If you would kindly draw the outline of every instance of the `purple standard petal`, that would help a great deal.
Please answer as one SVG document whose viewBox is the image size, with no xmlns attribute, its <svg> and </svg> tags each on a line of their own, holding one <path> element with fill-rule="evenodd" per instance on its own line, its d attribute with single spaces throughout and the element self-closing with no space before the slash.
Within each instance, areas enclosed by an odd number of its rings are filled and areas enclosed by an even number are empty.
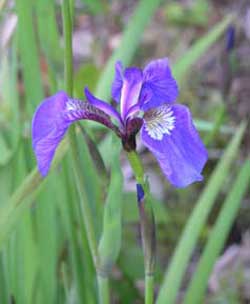
<svg viewBox="0 0 250 304">
<path fill-rule="evenodd" d="M 157 107 L 165 103 L 171 103 L 175 101 L 178 95 L 178 87 L 176 82 L 172 75 L 167 58 L 159 59 L 151 62 L 147 65 L 143 71 L 143 84 L 141 93 L 140 97 L 140 101 L 141 109 L 144 111 Z"/>
<path fill-rule="evenodd" d="M 84 90 L 87 101 L 97 108 L 98 108 L 104 112 L 108 115 L 113 117 L 114 118 L 120 123 L 122 124 L 121 116 L 120 115 L 116 110 L 116 109 L 109 104 L 97 98 L 89 91 L 87 87 Z"/>
<path fill-rule="evenodd" d="M 123 83 L 123 70 L 122 63 L 119 61 L 117 61 L 115 65 L 115 72 L 114 79 L 112 84 L 111 93 L 112 98 L 118 103 L 120 102 L 121 95 L 121 91 Z"/>
<path fill-rule="evenodd" d="M 138 103 L 140 93 L 142 84 L 142 71 L 138 68 L 134 67 L 130 67 L 125 70 L 123 84 L 121 92 L 121 99 L 120 103 L 121 111 L 121 116 L 123 120 L 126 120 L 127 117 L 126 117 L 129 111 L 132 107 Z"/>
<path fill-rule="evenodd" d="M 207 152 L 192 122 L 191 114 L 186 106 L 180 105 L 175 105 L 171 106 L 167 105 L 163 105 L 155 109 L 148 111 L 144 116 L 144 123 L 142 131 L 142 139 L 145 145 L 155 156 L 164 174 L 172 185 L 179 187 L 185 187 L 194 182 L 202 180 L 201 172 L 207 160 Z"/>
<path fill-rule="evenodd" d="M 115 127 L 110 120 L 108 115 L 88 103 L 69 98 L 65 92 L 58 92 L 58 93 L 44 100 L 35 112 L 32 123 L 32 144 L 36 157 L 39 170 L 42 176 L 46 176 L 48 172 L 55 152 L 57 147 L 61 141 L 71 123 L 81 119 L 87 119 L 99 122 L 116 131 Z"/>
</svg>

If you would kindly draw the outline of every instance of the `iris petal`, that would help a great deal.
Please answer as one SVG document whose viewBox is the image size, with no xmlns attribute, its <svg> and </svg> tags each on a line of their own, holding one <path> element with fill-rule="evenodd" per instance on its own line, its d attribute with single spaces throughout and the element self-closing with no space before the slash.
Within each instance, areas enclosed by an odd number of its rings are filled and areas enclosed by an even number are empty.
<svg viewBox="0 0 250 304">
<path fill-rule="evenodd" d="M 164 59 L 160 59 L 152 61 L 147 65 L 143 71 L 143 84 L 140 97 L 140 101 L 141 109 L 144 111 L 157 107 L 165 103 L 171 103 L 175 101 L 178 95 L 178 87 L 176 82 L 172 75 L 167 58 L 162 58 Z"/>
<path fill-rule="evenodd" d="M 207 160 L 207 152 L 192 122 L 191 114 L 186 106 L 180 105 L 173 105 L 169 106 L 165 106 L 165 115 L 171 111 L 171 115 L 168 115 L 169 122 L 164 125 L 160 122 L 157 126 L 156 121 L 157 117 L 155 117 L 155 125 L 152 124 L 153 112 L 150 113 L 150 117 L 145 117 L 142 132 L 142 140 L 145 145 L 155 156 L 164 174 L 171 184 L 177 187 L 185 187 L 192 183 L 203 179 L 201 172 Z M 154 126 L 159 129 L 155 132 L 148 131 Z M 155 109 L 156 115 L 157 113 L 157 109 Z"/>
<path fill-rule="evenodd" d="M 123 70 L 122 63 L 119 61 L 117 61 L 115 65 L 115 72 L 114 79 L 112 84 L 111 93 L 113 99 L 118 103 L 120 102 L 121 95 L 121 91 L 123 83 Z"/>
<path fill-rule="evenodd" d="M 42 176 L 46 176 L 48 172 L 57 147 L 63 138 L 68 128 L 72 122 L 82 119 L 87 119 L 97 121 L 114 130 L 115 130 L 115 127 L 110 120 L 109 116 L 99 109 L 88 103 L 76 99 L 72 99 L 64 92 L 58 92 L 58 93 L 44 100 L 35 112 L 32 123 L 32 144 L 36 157 L 39 170 Z"/>
<path fill-rule="evenodd" d="M 116 111 L 116 109 L 106 102 L 103 101 L 97 98 L 89 91 L 87 87 L 84 89 L 86 98 L 88 102 L 92 104 L 94 106 L 100 109 L 110 116 L 111 116 L 117 120 L 118 122 L 122 123 L 120 114 Z"/>
<path fill-rule="evenodd" d="M 65 109 L 68 98 L 67 94 L 64 92 L 58 92 L 57 94 L 46 99 L 45 99 L 37 109 L 34 115 L 32 123 L 32 144 L 36 157 L 39 170 L 42 176 L 46 176 L 48 172 L 49 168 L 57 146 L 62 139 L 68 127 L 68 123 L 61 124 L 61 119 L 59 114 Z"/>
<path fill-rule="evenodd" d="M 124 121 L 127 117 L 127 115 L 132 106 L 136 105 L 138 102 L 142 84 L 142 71 L 138 68 L 134 67 L 130 67 L 125 70 L 124 75 L 123 84 L 121 92 L 121 102 L 120 100 L 121 114 L 122 118 Z"/>
</svg>

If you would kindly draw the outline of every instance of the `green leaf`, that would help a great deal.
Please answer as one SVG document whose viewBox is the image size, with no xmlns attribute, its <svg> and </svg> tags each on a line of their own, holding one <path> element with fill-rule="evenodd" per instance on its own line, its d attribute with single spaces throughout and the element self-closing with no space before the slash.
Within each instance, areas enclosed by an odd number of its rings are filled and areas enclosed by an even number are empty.
<svg viewBox="0 0 250 304">
<path fill-rule="evenodd" d="M 63 67 L 63 60 L 62 62 L 63 54 L 63 50 L 59 41 L 60 39 L 57 24 L 55 6 L 56 5 L 54 1 L 46 0 L 37 0 L 35 7 L 38 28 L 38 33 L 40 45 L 42 50 L 45 54 L 48 62 L 49 67 L 58 71 L 58 67 Z"/>
<path fill-rule="evenodd" d="M 174 252 L 171 262 L 165 275 L 163 283 L 156 303 L 159 304 L 170 304 L 174 303 L 184 274 L 190 257 L 196 244 L 202 228 L 206 222 L 208 215 L 223 184 L 230 171 L 230 168 L 237 154 L 244 131 L 247 125 L 243 122 L 228 145 L 220 161 L 213 172 L 194 209 L 190 217 L 189 218 L 178 244 Z"/>
<path fill-rule="evenodd" d="M 69 164 L 69 157 L 67 157 L 66 161 L 63 165 L 63 175 L 62 173 L 59 180 L 57 175 L 52 174 L 53 179 L 51 180 L 52 186 L 55 190 L 57 194 L 56 197 L 57 205 L 61 214 L 63 222 L 63 226 L 66 232 L 66 239 L 69 243 L 70 252 L 69 253 L 69 266 L 72 271 L 76 288 L 76 298 L 87 303 L 96 303 L 93 299 L 95 296 L 95 292 L 94 279 L 95 273 L 87 239 L 85 227 L 81 217 L 80 207 L 77 203 L 79 201 L 77 195 L 76 186 L 74 183 L 73 173 Z"/>
<path fill-rule="evenodd" d="M 102 234 L 99 245 L 99 249 L 100 267 L 101 271 L 106 275 L 111 271 L 111 268 L 116 261 L 121 248 L 122 230 L 122 196 L 123 178 L 120 165 L 120 161 L 119 157 L 120 153 L 120 143 L 119 139 L 113 137 L 113 144 L 112 144 L 114 151 L 116 151 L 112 164 L 111 169 L 111 179 L 109 187 L 108 194 L 105 205 L 104 210 L 103 227 Z"/>
<path fill-rule="evenodd" d="M 0 105 L 0 115 L 1 124 L 3 127 L 0 134 L 0 166 L 7 164 L 13 156 L 17 148 L 20 137 L 20 118 L 18 98 L 18 94 L 16 89 L 17 83 L 17 77 L 16 73 L 18 68 L 17 63 L 17 57 L 16 44 L 14 40 L 11 52 L 8 57 L 7 52 L 2 54 L 1 58 L 1 62 L 0 81 L 2 84 L 1 94 L 3 99 Z"/>
<path fill-rule="evenodd" d="M 59 81 L 63 74 L 63 51 L 64 51 L 60 42 L 57 17 L 56 14 L 56 5 L 55 1 L 45 0 L 37 0 L 34 9 L 35 9 L 35 13 L 37 25 L 37 32 L 39 40 L 39 45 L 42 53 L 46 62 L 46 67 L 49 80 L 49 93 L 54 94 L 58 90 L 57 85 Z M 45 64 L 43 62 L 43 67 Z"/>
<path fill-rule="evenodd" d="M 197 269 L 189 285 L 186 296 L 183 303 L 190 304 L 203 303 L 202 299 L 207 286 L 208 279 L 215 263 L 221 251 L 229 233 L 232 226 L 234 220 L 236 216 L 245 193 L 249 186 L 250 178 L 250 162 L 248 159 L 239 171 L 238 175 L 235 181 L 232 186 L 231 190 L 227 196 L 214 226 L 212 230 L 208 240 L 198 264 Z"/>
<path fill-rule="evenodd" d="M 27 110 L 31 117 L 34 111 L 36 106 L 42 101 L 44 95 L 43 92 L 39 62 L 37 46 L 35 37 L 34 26 L 32 15 L 33 1 L 29 0 L 20 0 L 16 2 L 16 6 L 18 17 L 18 37 L 19 41 L 20 57 L 24 79 L 26 101 Z"/>
</svg>

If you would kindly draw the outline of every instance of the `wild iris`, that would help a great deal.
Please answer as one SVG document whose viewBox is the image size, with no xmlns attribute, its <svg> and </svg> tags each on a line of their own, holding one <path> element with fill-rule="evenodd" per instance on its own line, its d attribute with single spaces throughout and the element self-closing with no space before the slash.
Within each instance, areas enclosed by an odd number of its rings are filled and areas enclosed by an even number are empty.
<svg viewBox="0 0 250 304">
<path fill-rule="evenodd" d="M 172 185 L 179 187 L 184 187 L 196 181 L 202 181 L 201 172 L 207 160 L 207 152 L 192 122 L 192 118 L 189 109 L 185 106 L 174 103 L 178 95 L 178 89 L 177 84 L 171 73 L 167 58 L 152 61 L 142 70 L 136 67 L 123 68 L 121 62 L 116 62 L 115 73 L 111 91 L 112 97 L 120 106 L 119 112 L 109 104 L 93 96 L 89 90 L 85 87 L 86 102 L 71 98 L 64 92 L 60 92 L 44 100 L 34 114 L 32 129 L 33 148 L 36 155 L 39 170 L 43 176 L 47 175 L 56 149 L 71 123 L 83 119 L 94 120 L 113 130 L 122 140 L 124 149 L 130 151 L 136 149 L 135 138 L 136 134 L 141 130 L 141 137 L 144 144 L 155 156 L 164 174 Z"/>
</svg>

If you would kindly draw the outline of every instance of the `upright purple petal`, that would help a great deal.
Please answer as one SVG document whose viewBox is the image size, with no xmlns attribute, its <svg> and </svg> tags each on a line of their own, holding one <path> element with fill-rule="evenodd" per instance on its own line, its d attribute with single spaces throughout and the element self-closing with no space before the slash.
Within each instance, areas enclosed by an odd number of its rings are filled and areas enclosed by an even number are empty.
<svg viewBox="0 0 250 304">
<path fill-rule="evenodd" d="M 194 182 L 203 180 L 201 173 L 207 160 L 207 152 L 192 122 L 191 114 L 186 106 L 180 105 L 162 105 L 162 106 L 148 112 L 144 115 L 144 123 L 142 131 L 142 140 L 146 146 L 155 156 L 164 174 L 171 184 L 177 187 L 185 187 Z"/>
<path fill-rule="evenodd" d="M 114 118 L 120 123 L 122 124 L 121 116 L 120 115 L 116 110 L 116 109 L 109 104 L 97 98 L 89 91 L 87 87 L 84 90 L 87 101 L 104 112 L 108 115 Z"/>
<path fill-rule="evenodd" d="M 88 103 L 78 100 L 69 98 L 65 92 L 58 92 L 58 93 L 44 100 L 37 109 L 34 115 L 32 125 L 32 144 L 36 157 L 39 170 L 42 176 L 46 176 L 48 172 L 57 147 L 63 138 L 68 128 L 72 122 L 82 119 L 87 119 L 99 122 L 116 131 L 115 127 L 110 120 L 109 116 L 99 109 Z"/>
<path fill-rule="evenodd" d="M 147 65 L 143 71 L 143 84 L 141 93 L 140 97 L 140 101 L 141 109 L 144 111 L 157 107 L 165 103 L 171 103 L 175 101 L 178 95 L 178 87 L 176 82 L 172 75 L 167 58 L 163 58 L 165 59 L 160 59 L 152 61 Z"/>
<path fill-rule="evenodd" d="M 128 113 L 131 108 L 138 103 L 142 84 L 142 71 L 138 68 L 134 67 L 130 67 L 125 70 L 124 75 L 123 84 L 121 92 L 121 99 L 120 103 L 121 111 L 121 116 L 123 120 L 125 120 Z"/>
<path fill-rule="evenodd" d="M 117 61 L 115 65 L 115 72 L 114 79 L 112 84 L 111 93 L 113 99 L 118 103 L 120 102 L 121 95 L 121 91 L 123 83 L 123 70 L 122 63 L 119 61 Z"/>
</svg>

